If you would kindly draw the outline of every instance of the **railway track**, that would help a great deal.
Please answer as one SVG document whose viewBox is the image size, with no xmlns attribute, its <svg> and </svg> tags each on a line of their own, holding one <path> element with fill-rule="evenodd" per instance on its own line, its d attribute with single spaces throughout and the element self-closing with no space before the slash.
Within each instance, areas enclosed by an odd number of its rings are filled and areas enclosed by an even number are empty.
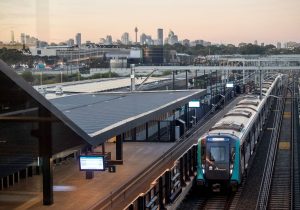
<svg viewBox="0 0 300 210">
<path fill-rule="evenodd" d="M 237 209 L 237 205 L 245 183 L 246 178 L 244 175 L 241 185 L 236 192 L 225 191 L 216 193 L 209 191 L 205 189 L 200 189 L 199 187 L 195 186 L 194 187 L 187 197 L 185 201 L 179 206 L 177 210 L 187 210 L 185 209 L 194 210 L 217 210 L 215 209 L 222 210 L 220 209 L 227 210 L 235 210 Z"/>
<path fill-rule="evenodd" d="M 193 198 L 189 197 L 187 202 L 181 204 L 177 209 L 178 210 L 183 210 L 187 209 L 194 210 L 217 210 L 215 209 L 222 210 L 227 210 L 231 209 L 231 205 L 236 193 L 229 192 L 225 192 L 215 193 L 204 191 L 201 192 L 201 195 L 195 193 L 196 189 L 193 189 L 195 190 L 191 192 L 191 196 L 193 196 Z"/>
<path fill-rule="evenodd" d="M 298 171 L 298 144 L 296 140 L 297 133 L 297 128 L 299 124 L 298 120 L 299 120 L 298 116 L 296 105 L 298 104 L 297 97 L 295 97 L 295 89 L 293 85 L 290 89 L 286 86 L 282 93 L 282 98 L 279 99 L 278 114 L 274 121 L 274 131 L 271 139 L 272 141 L 269 148 L 267 159 L 268 160 L 265 165 L 263 181 L 262 181 L 257 202 L 256 209 L 299 209 L 299 197 L 300 195 L 299 188 L 295 187 L 299 181 L 299 174 L 295 174 L 295 170 Z"/>
<path fill-rule="evenodd" d="M 288 98 L 285 100 L 284 111 L 282 119 L 277 149 L 276 156 L 272 178 L 267 209 L 292 209 L 291 203 L 292 189 L 291 191 L 292 181 L 292 174 L 293 170 L 292 165 L 292 149 L 293 143 L 292 134 L 293 130 L 292 119 L 293 114 L 292 105 L 291 93 L 289 92 L 287 96 Z"/>
<path fill-rule="evenodd" d="M 117 190 L 104 198 L 100 201 L 89 208 L 90 209 L 122 209 L 141 192 L 146 191 L 149 187 L 152 181 L 156 179 L 166 168 L 171 167 L 178 158 L 197 141 L 198 137 L 202 135 L 214 124 L 240 100 L 240 98 L 236 98 L 225 108 L 216 112 L 213 116 L 209 115 L 205 117 L 206 122 L 201 121 L 197 123 L 198 127 L 193 129 L 187 134 L 185 139 L 180 141 L 169 150 L 162 156 L 157 159 L 152 165 L 141 172 L 135 177 L 134 177 L 127 183 L 126 183 Z"/>
<path fill-rule="evenodd" d="M 216 194 L 208 198 L 204 203 L 205 204 L 198 209 L 207 210 L 214 210 L 218 209 L 229 210 L 231 206 L 231 205 L 236 193 L 230 192 L 227 193 L 222 195 L 223 194 Z"/>
</svg>

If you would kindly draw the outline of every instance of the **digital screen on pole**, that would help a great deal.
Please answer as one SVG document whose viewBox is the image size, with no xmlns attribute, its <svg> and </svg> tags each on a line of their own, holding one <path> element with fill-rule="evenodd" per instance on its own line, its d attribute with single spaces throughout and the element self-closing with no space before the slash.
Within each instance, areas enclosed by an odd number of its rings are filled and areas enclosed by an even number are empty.
<svg viewBox="0 0 300 210">
<path fill-rule="evenodd" d="M 80 156 L 79 160 L 80 168 L 81 171 L 86 171 L 90 170 L 99 171 L 103 171 L 105 170 L 104 157 L 105 156 Z"/>
<path fill-rule="evenodd" d="M 189 103 L 189 107 L 192 108 L 199 108 L 200 106 L 200 101 L 190 101 Z"/>
<path fill-rule="evenodd" d="M 228 83 L 227 82 L 226 87 L 231 88 L 233 88 L 233 83 Z"/>
</svg>

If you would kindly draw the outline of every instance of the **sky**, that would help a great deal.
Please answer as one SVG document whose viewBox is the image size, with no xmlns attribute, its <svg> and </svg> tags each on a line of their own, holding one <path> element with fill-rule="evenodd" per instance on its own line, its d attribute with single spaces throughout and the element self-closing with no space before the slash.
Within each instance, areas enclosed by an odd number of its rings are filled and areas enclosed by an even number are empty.
<svg viewBox="0 0 300 210">
<path fill-rule="evenodd" d="M 81 32 L 83 42 L 89 40 L 95 42 L 109 34 L 113 36 L 113 40 L 120 39 L 123 32 L 129 32 L 131 39 L 134 39 L 134 28 L 138 27 L 138 36 L 142 33 L 151 34 L 153 39 L 157 39 L 157 28 L 163 28 L 165 38 L 171 28 L 181 40 L 186 38 L 191 40 L 202 39 L 215 43 L 236 44 L 243 42 L 253 43 L 255 39 L 260 43 L 272 43 L 292 41 L 300 42 L 300 0 L 146 0 L 23 0 L 0 0 L 0 40 L 7 42 L 11 40 L 11 30 L 15 35 L 15 40 L 20 41 L 20 33 L 26 33 L 49 42 L 56 42 L 65 41 L 70 38 L 75 38 L 75 33 Z"/>
</svg>

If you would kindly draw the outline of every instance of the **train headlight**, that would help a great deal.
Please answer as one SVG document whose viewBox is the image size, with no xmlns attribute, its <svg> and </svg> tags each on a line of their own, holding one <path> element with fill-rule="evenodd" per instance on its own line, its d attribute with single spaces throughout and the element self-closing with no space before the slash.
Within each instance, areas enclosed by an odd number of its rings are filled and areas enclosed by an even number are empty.
<svg viewBox="0 0 300 210">
<path fill-rule="evenodd" d="M 230 164 L 230 174 L 232 174 L 233 170 L 233 164 Z"/>
</svg>

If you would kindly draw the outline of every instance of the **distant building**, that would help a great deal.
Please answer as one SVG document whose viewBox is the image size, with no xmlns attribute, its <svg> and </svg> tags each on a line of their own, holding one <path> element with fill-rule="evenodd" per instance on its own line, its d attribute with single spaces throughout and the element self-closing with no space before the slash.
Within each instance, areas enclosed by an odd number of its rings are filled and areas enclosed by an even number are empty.
<svg viewBox="0 0 300 210">
<path fill-rule="evenodd" d="M 185 39 L 183 40 L 182 41 L 182 45 L 186 46 L 190 46 L 190 40 L 186 39 Z"/>
<path fill-rule="evenodd" d="M 179 61 L 179 65 L 191 65 L 193 61 L 192 56 L 185 53 L 176 53 L 177 60 Z"/>
<path fill-rule="evenodd" d="M 142 33 L 140 36 L 140 43 L 141 45 L 145 44 L 146 40 L 146 34 Z"/>
<path fill-rule="evenodd" d="M 300 43 L 295 43 L 297 42 L 288 41 L 290 42 L 285 43 L 285 48 L 293 49 L 294 48 L 300 47 Z"/>
<path fill-rule="evenodd" d="M 77 33 L 75 38 L 76 42 L 76 46 L 77 44 L 79 48 L 81 45 L 81 33 Z"/>
<path fill-rule="evenodd" d="M 193 46 L 200 45 L 204 46 L 204 40 L 196 40 L 191 42 L 190 41 L 190 46 Z"/>
<path fill-rule="evenodd" d="M 111 35 L 107 35 L 105 44 L 107 45 L 111 45 L 112 43 L 112 36 Z"/>
<path fill-rule="evenodd" d="M 163 64 L 164 61 L 163 46 L 148 46 L 144 48 L 143 49 L 143 62 L 144 64 L 155 65 L 159 65 Z"/>
<path fill-rule="evenodd" d="M 159 29 L 161 28 L 157 29 L 157 36 L 158 40 L 157 44 L 159 45 L 163 45 L 163 29 Z"/>
<path fill-rule="evenodd" d="M 28 46 L 38 46 L 39 42 L 39 40 L 37 38 L 33 37 L 29 36 L 31 35 L 25 35 L 23 32 L 21 35 L 21 42 L 22 44 L 26 44 Z"/>
<path fill-rule="evenodd" d="M 30 41 L 28 40 L 30 40 L 30 36 L 29 35 L 25 35 L 25 44 L 27 44 L 28 45 Z"/>
<path fill-rule="evenodd" d="M 129 34 L 130 33 L 127 32 L 123 33 L 123 34 L 121 38 L 121 42 L 126 45 L 129 45 Z"/>
<path fill-rule="evenodd" d="M 135 42 L 137 45 L 137 38 L 138 28 L 136 26 L 134 30 L 135 32 Z"/>
<path fill-rule="evenodd" d="M 261 47 L 264 47 L 264 43 L 261 43 Z"/>
<path fill-rule="evenodd" d="M 11 43 L 14 44 L 15 42 L 14 35 L 14 31 L 11 31 Z"/>
<path fill-rule="evenodd" d="M 70 46 L 74 46 L 74 43 L 75 45 L 74 39 L 70 39 L 67 41 L 67 45 Z"/>
<path fill-rule="evenodd" d="M 178 43 L 178 36 L 174 34 L 175 33 L 171 30 L 170 29 L 167 39 L 166 37 L 166 42 L 171 45 L 173 45 L 177 43 Z"/>
<path fill-rule="evenodd" d="M 211 42 L 204 42 L 204 46 L 211 46 Z"/>
<path fill-rule="evenodd" d="M 21 40 L 21 44 L 25 44 L 25 34 L 23 33 L 21 33 L 20 40 Z"/>
<path fill-rule="evenodd" d="M 106 41 L 105 38 L 100 38 L 99 43 L 101 44 L 105 44 Z"/>
<path fill-rule="evenodd" d="M 254 42 L 254 45 L 258 45 L 258 41 L 256 39 Z"/>
<path fill-rule="evenodd" d="M 140 44 L 143 45 L 153 45 L 154 43 L 154 41 L 153 41 L 151 36 L 149 35 L 147 35 L 143 33 L 142 35 L 141 33 L 140 40 Z"/>
<path fill-rule="evenodd" d="M 277 42 L 277 49 L 281 49 L 281 42 Z"/>
</svg>

